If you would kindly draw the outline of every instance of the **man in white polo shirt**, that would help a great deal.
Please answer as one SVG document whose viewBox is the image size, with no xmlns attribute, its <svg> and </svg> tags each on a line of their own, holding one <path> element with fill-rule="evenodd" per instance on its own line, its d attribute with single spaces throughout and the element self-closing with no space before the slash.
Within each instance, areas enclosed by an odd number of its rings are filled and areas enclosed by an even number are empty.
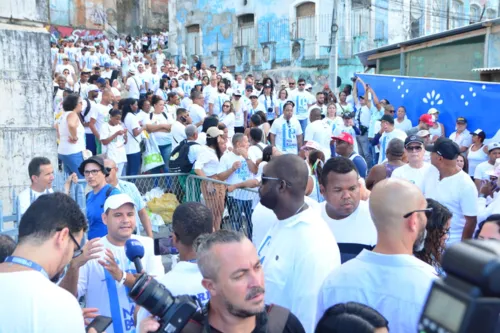
<svg viewBox="0 0 500 333">
<path fill-rule="evenodd" d="M 355 165 L 349 158 L 343 157 L 333 157 L 326 162 L 321 173 L 321 191 L 326 201 L 320 204 L 320 213 L 330 228 L 338 244 L 341 256 L 342 264 L 355 257 L 364 249 L 371 250 L 375 245 L 377 241 L 377 233 L 369 212 L 367 201 L 361 201 L 360 192 L 359 175 Z"/>
<path fill-rule="evenodd" d="M 298 154 L 299 148 L 302 147 L 303 141 L 303 133 L 301 125 L 295 116 L 293 117 L 294 102 L 289 101 L 284 104 L 283 111 L 283 115 L 275 120 L 270 130 L 270 141 L 272 146 L 276 146 L 280 152 L 287 154 Z"/>
<path fill-rule="evenodd" d="M 336 304 L 348 302 L 358 302 L 371 307 L 379 312 L 389 321 L 389 332 L 416 332 L 418 321 L 432 283 L 437 276 L 433 267 L 414 257 L 413 252 L 421 250 L 425 243 L 427 219 L 425 213 L 428 212 L 426 199 L 415 185 L 400 179 L 385 179 L 375 185 L 372 191 L 369 204 L 370 213 L 377 231 L 377 243 L 372 252 L 364 250 L 356 257 L 333 271 L 326 279 L 321 289 L 318 300 L 317 321 L 328 308 Z"/>
<path fill-rule="evenodd" d="M 372 144 L 380 143 L 380 153 L 379 157 L 378 164 L 382 164 L 386 158 L 386 151 L 389 143 L 392 139 L 397 138 L 404 142 L 407 136 L 406 133 L 394 127 L 394 120 L 393 116 L 385 114 L 380 120 L 381 124 L 381 132 L 377 133 L 373 139 Z"/>
<path fill-rule="evenodd" d="M 450 139 L 441 137 L 437 139 L 433 145 L 425 147 L 431 152 L 431 163 L 436 167 L 439 172 L 437 180 L 432 176 L 425 180 L 431 182 L 426 185 L 426 196 L 439 202 L 448 208 L 453 214 L 451 221 L 450 236 L 447 241 L 447 246 L 459 241 L 472 238 L 477 222 L 477 207 L 476 203 L 478 195 L 477 188 L 468 174 L 456 167 L 456 159 L 460 153 L 460 149 L 458 145 Z"/>
<path fill-rule="evenodd" d="M 479 191 L 484 182 L 489 180 L 489 176 L 488 172 L 493 170 L 496 159 L 500 158 L 500 143 L 496 142 L 488 144 L 488 160 L 481 163 L 476 167 L 474 174 L 474 181 Z"/>
<path fill-rule="evenodd" d="M 313 106 L 309 111 L 310 113 L 309 118 L 310 122 L 307 126 L 305 131 L 304 142 L 313 141 L 317 142 L 321 146 L 321 150 L 325 156 L 325 160 L 329 159 L 331 155 L 331 150 L 330 145 L 332 132 L 329 125 L 325 122 L 323 122 L 321 117 L 322 113 L 321 108 Z"/>
<path fill-rule="evenodd" d="M 172 240 L 172 244 L 179 252 L 179 262 L 165 275 L 156 277 L 157 281 L 165 286 L 173 296 L 184 295 L 191 295 L 197 298 L 200 303 L 204 305 L 209 301 L 210 295 L 208 291 L 201 284 L 203 278 L 196 263 L 196 253 L 193 246 L 196 240 L 200 235 L 213 233 L 212 214 L 209 208 L 202 204 L 195 202 L 188 202 L 182 204 L 175 209 L 172 219 L 172 227 L 173 231 Z M 140 308 L 137 317 L 137 323 L 150 315 L 146 309 Z"/>
<path fill-rule="evenodd" d="M 264 168 L 261 186 L 259 192 L 262 205 L 272 210 L 279 220 L 271 227 L 258 248 L 258 254 L 265 274 L 266 304 L 273 303 L 287 308 L 298 317 L 307 333 L 314 333 L 318 292 L 325 278 L 331 271 L 340 266 L 340 255 L 338 246 L 332 233 L 318 211 L 312 209 L 303 201 L 308 178 L 307 166 L 299 156 L 290 154 L 274 157 Z"/>
<path fill-rule="evenodd" d="M 407 180 L 419 187 L 424 195 L 425 197 L 427 190 L 424 185 L 429 184 L 429 182 L 425 182 L 427 177 L 436 177 L 438 173 L 434 166 L 429 163 L 424 162 L 424 157 L 425 151 L 424 144 L 424 140 L 420 137 L 416 135 L 412 135 L 407 137 L 404 143 L 407 157 L 409 163 L 394 170 L 391 176 L 393 178 L 399 178 Z"/>
</svg>

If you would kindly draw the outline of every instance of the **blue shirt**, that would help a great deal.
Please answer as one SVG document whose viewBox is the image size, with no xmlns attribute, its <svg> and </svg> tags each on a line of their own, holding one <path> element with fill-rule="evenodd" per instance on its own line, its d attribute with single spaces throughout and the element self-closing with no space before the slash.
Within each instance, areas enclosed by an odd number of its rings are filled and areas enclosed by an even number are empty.
<svg viewBox="0 0 500 333">
<path fill-rule="evenodd" d="M 102 216 L 104 204 L 107 198 L 106 193 L 109 187 L 111 185 L 107 184 L 96 194 L 92 191 L 88 193 L 86 204 L 86 214 L 89 225 L 88 238 L 89 240 L 107 235 L 107 227 L 102 220 Z M 109 196 L 122 193 L 117 189 L 115 188 L 110 192 Z"/>
</svg>

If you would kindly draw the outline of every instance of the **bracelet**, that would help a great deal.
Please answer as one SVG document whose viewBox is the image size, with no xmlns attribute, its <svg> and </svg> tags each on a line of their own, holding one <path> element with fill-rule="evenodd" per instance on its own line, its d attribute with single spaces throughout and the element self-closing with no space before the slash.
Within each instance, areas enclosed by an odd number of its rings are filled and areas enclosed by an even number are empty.
<svg viewBox="0 0 500 333">
<path fill-rule="evenodd" d="M 118 284 L 119 287 L 122 287 L 124 284 L 126 280 L 127 274 L 124 270 L 123 272 L 123 275 L 121 279 Z"/>
</svg>

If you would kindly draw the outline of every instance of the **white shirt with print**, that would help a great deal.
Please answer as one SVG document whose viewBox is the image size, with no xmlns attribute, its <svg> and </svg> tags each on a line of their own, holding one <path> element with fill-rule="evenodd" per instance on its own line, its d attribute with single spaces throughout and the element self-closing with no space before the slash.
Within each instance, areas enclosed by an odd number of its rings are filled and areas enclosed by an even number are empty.
<svg viewBox="0 0 500 333">
<path fill-rule="evenodd" d="M 302 129 L 298 120 L 296 117 L 292 117 L 288 122 L 283 116 L 275 120 L 271 126 L 270 133 L 275 135 L 275 145 L 280 152 L 284 153 L 297 154 L 298 148 L 297 136 L 303 134 Z"/>
<path fill-rule="evenodd" d="M 218 173 L 224 172 L 231 168 L 235 162 L 240 161 L 242 166 L 236 170 L 227 178 L 226 182 L 231 185 L 240 183 L 255 178 L 254 174 L 250 171 L 248 167 L 248 163 L 244 157 L 236 155 L 233 151 L 225 153 L 222 157 L 221 156 Z M 227 194 L 235 199 L 242 200 L 250 200 L 249 195 L 250 192 L 240 189 L 239 189 Z"/>
</svg>

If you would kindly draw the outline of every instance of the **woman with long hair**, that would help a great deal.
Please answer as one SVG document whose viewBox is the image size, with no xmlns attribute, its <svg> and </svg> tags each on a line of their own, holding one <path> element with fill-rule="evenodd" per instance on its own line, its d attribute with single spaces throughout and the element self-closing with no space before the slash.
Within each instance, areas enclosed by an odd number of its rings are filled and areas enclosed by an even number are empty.
<svg viewBox="0 0 500 333">
<path fill-rule="evenodd" d="M 106 154 L 107 158 L 111 159 L 115 162 L 118 169 L 117 174 L 120 178 L 123 174 L 124 167 L 127 161 L 126 151 L 125 147 L 127 140 L 127 132 L 121 123 L 121 118 L 122 112 L 117 109 L 112 109 L 109 114 L 109 121 L 103 124 L 101 129 L 100 138 L 102 145 L 102 151 Z"/>
<path fill-rule="evenodd" d="M 170 87 L 169 85 L 170 92 L 174 92 L 178 94 L 181 99 L 184 97 L 184 92 L 180 86 L 178 80 L 175 78 L 171 78 L 170 83 Z"/>
<path fill-rule="evenodd" d="M 267 114 L 266 114 L 269 125 L 273 125 L 274 119 L 278 117 L 279 107 L 278 103 L 273 94 L 273 87 L 269 84 L 265 84 L 262 93 L 259 97 L 258 99 L 260 104 L 264 105 L 264 109 L 266 110 Z"/>
<path fill-rule="evenodd" d="M 286 102 L 288 102 L 288 92 L 287 90 L 283 88 L 284 89 L 279 90 L 278 94 L 278 98 L 277 102 L 278 106 L 278 117 L 280 117 L 283 113 L 283 109 Z"/>
<path fill-rule="evenodd" d="M 125 148 L 127 157 L 126 174 L 128 176 L 133 175 L 137 175 L 140 173 L 141 165 L 141 154 L 140 143 L 142 139 L 142 128 L 135 113 L 138 109 L 138 103 L 136 99 L 128 98 L 121 103 L 122 107 L 121 120 L 128 136 L 128 138 L 125 144 Z"/>
<path fill-rule="evenodd" d="M 59 127 L 60 142 L 58 148 L 58 157 L 62 162 L 64 167 L 64 171 L 69 175 L 76 173 L 79 179 L 84 179 L 83 175 L 79 171 L 79 167 L 83 161 L 83 153 L 86 149 L 85 142 L 85 130 L 80 120 L 80 114 L 82 110 L 82 100 L 78 94 L 74 93 L 65 97 L 62 104 L 64 112 L 59 119 L 58 129 Z"/>
<path fill-rule="evenodd" d="M 325 161 L 325 156 L 323 152 L 319 150 L 312 150 L 309 154 L 307 161 L 311 171 L 306 189 L 306 195 L 314 200 L 319 203 L 325 201 L 320 191 L 319 181 Z"/>
<path fill-rule="evenodd" d="M 415 256 L 430 265 L 434 267 L 439 275 L 443 274 L 441 263 L 442 255 L 444 251 L 446 241 L 449 236 L 450 225 L 452 214 L 449 209 L 432 199 L 427 199 L 428 208 L 432 208 L 432 212 L 427 214 L 426 235 L 423 250 L 414 253 Z"/>
<path fill-rule="evenodd" d="M 145 128 L 154 138 L 157 144 L 163 159 L 164 165 L 155 168 L 151 170 L 151 173 L 168 173 L 168 165 L 172 148 L 172 137 L 171 130 L 172 124 L 176 121 L 164 110 L 165 102 L 160 96 L 153 96 L 152 106 L 153 110 L 149 115 L 149 119 L 147 120 Z"/>
<path fill-rule="evenodd" d="M 347 100 L 347 94 L 343 91 L 342 90 L 339 94 L 339 97 L 337 105 L 336 103 L 337 111 L 337 115 L 339 115 L 339 116 L 347 112 L 353 112 L 353 108 L 351 104 L 347 103 L 346 98 Z"/>
<path fill-rule="evenodd" d="M 168 99 L 168 93 L 170 92 L 168 88 L 168 81 L 166 78 L 162 78 L 159 82 L 159 87 L 157 91 L 156 90 L 155 95 L 159 96 L 165 101 L 169 100 Z"/>
<path fill-rule="evenodd" d="M 234 164 L 230 169 L 220 173 L 219 170 L 220 159 L 224 153 L 225 145 L 224 139 L 222 138 L 223 132 L 216 127 L 209 127 L 206 132 L 206 145 L 202 147 L 197 159 L 193 166 L 194 172 L 199 176 L 205 178 L 209 178 L 215 181 L 205 180 L 201 180 L 201 191 L 206 205 L 211 209 L 213 217 L 213 225 L 215 230 L 219 230 L 222 222 L 222 216 L 224 209 L 224 202 L 226 190 L 226 186 L 218 182 L 220 178 L 225 179 L 228 173 L 231 174 L 237 169 Z"/>
<path fill-rule="evenodd" d="M 220 115 L 220 122 L 224 123 L 226 126 L 228 130 L 228 139 L 231 140 L 234 135 L 235 131 L 235 115 L 233 107 L 233 104 L 228 100 L 227 100 L 223 102 L 222 108 L 222 112 Z"/>
<path fill-rule="evenodd" d="M 203 76 L 202 80 L 201 80 L 203 87 L 206 87 L 210 85 L 210 78 L 207 76 Z"/>
</svg>

